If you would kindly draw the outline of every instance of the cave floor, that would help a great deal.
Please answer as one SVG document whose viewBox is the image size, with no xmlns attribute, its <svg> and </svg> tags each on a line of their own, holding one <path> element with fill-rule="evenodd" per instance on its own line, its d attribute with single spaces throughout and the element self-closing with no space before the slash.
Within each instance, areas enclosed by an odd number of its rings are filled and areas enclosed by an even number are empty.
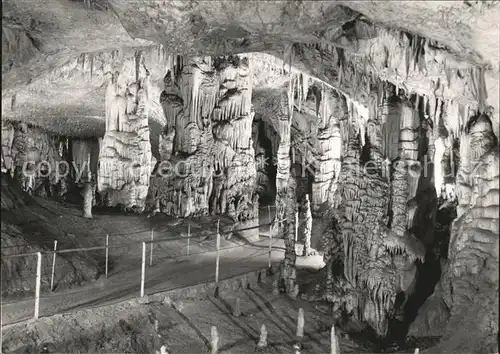
<svg viewBox="0 0 500 354">
<path fill-rule="evenodd" d="M 161 214 L 150 218 L 142 215 L 124 215 L 113 213 L 95 213 L 93 220 L 74 218 L 80 224 L 76 226 L 82 228 L 82 224 L 87 224 L 87 236 L 83 239 L 79 236 L 77 246 L 87 246 L 102 245 L 105 232 L 110 233 L 110 245 L 150 240 L 152 227 L 156 240 L 170 237 L 174 240 L 153 245 L 153 265 L 149 265 L 150 249 L 148 245 L 146 254 L 147 258 L 145 289 L 146 295 L 207 282 L 215 277 L 215 237 L 208 235 L 216 230 L 216 218 L 206 217 L 195 219 L 173 219 Z M 100 277 L 95 281 L 88 281 L 81 286 L 65 287 L 56 287 L 52 293 L 48 287 L 50 267 L 44 267 L 43 280 L 40 301 L 40 316 L 48 316 L 58 313 L 64 313 L 85 308 L 101 307 L 140 296 L 141 263 L 142 247 L 139 243 L 109 250 L 110 261 L 108 279 L 104 275 L 104 269 L 100 269 Z M 264 268 L 268 265 L 269 228 L 264 226 L 258 229 L 235 234 L 229 239 L 221 238 L 220 273 L 220 280 Z M 2 325 L 7 325 L 32 318 L 34 309 L 34 294 L 27 292 L 16 296 L 2 297 Z M 321 256 L 297 257 L 297 267 L 304 269 L 318 269 L 323 266 Z M 284 240 L 273 238 L 272 262 L 277 263 L 284 258 Z M 86 256 L 102 260 L 104 251 L 87 251 Z M 186 257 L 187 247 L 187 222 L 191 225 L 190 255 Z M 68 223 L 68 212 L 61 209 L 61 223 Z M 264 211 L 260 217 L 260 224 L 268 223 L 268 216 Z M 221 219 L 221 229 L 231 226 L 228 221 Z M 43 262 L 50 262 L 51 254 L 43 257 Z M 249 227 L 245 225 L 237 225 L 236 229 Z M 50 203 L 46 206 L 54 209 L 54 204 Z M 297 244 L 297 251 L 301 252 L 301 246 Z M 68 207 L 73 214 L 78 211 Z M 105 268 L 101 261 L 99 268 Z"/>
<path fill-rule="evenodd" d="M 168 305 L 159 303 L 136 305 L 123 305 L 118 308 L 103 307 L 98 309 L 76 312 L 63 316 L 43 318 L 36 322 L 22 324 L 11 327 L 4 331 L 4 352 L 35 352 L 45 345 L 49 352 L 92 352 L 96 353 L 131 352 L 154 353 L 164 344 L 170 353 L 209 353 L 212 326 L 216 326 L 219 337 L 219 353 L 255 353 L 262 323 L 266 325 L 268 347 L 257 352 L 264 353 L 293 353 L 293 346 L 297 341 L 296 333 L 298 309 L 304 309 L 304 335 L 301 341 L 301 353 L 330 353 L 330 316 L 306 301 L 299 299 L 293 299 L 286 295 L 273 295 L 271 282 L 267 280 L 259 286 L 235 291 L 221 292 L 217 298 L 211 295 L 175 301 Z M 370 343 L 347 338 L 344 333 L 338 331 L 341 353 L 362 353 L 373 352 Z M 240 316 L 233 315 L 236 298 L 240 299 Z"/>
</svg>

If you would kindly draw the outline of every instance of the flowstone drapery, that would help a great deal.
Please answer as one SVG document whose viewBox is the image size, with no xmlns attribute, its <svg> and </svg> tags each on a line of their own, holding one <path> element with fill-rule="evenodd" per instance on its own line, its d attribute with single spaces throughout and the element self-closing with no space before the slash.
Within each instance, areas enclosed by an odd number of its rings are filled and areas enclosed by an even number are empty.
<svg viewBox="0 0 500 354">
<path fill-rule="evenodd" d="M 344 110 L 344 100 L 333 90 L 323 87 L 321 93 L 318 112 L 319 118 L 317 137 L 318 143 L 317 160 L 317 170 L 314 174 L 314 180 L 312 184 L 312 209 L 318 211 L 322 204 L 326 203 L 331 206 L 334 194 L 337 187 L 341 164 L 342 145 L 341 124 L 346 112 Z"/>
<path fill-rule="evenodd" d="M 456 178 L 457 217 L 452 224 L 448 249 L 441 278 L 432 296 L 427 299 L 410 329 L 410 335 L 445 335 L 462 344 L 469 351 L 491 352 L 497 350 L 498 316 L 498 265 L 499 253 L 498 244 L 499 222 L 499 171 L 500 167 L 497 138 L 493 132 L 491 120 L 487 115 L 477 114 L 469 119 L 468 123 L 458 131 L 460 138 L 460 163 Z M 464 331 L 470 333 L 466 343 L 462 343 Z M 481 343 L 481 347 L 477 349 L 477 343 Z"/>
<path fill-rule="evenodd" d="M 141 52 L 137 52 L 134 60 L 125 60 L 120 71 L 113 74 L 108 73 L 106 95 L 106 132 L 100 145 L 98 183 L 98 189 L 108 207 L 120 205 L 125 208 L 141 211 L 145 208 L 146 197 L 148 193 L 152 159 L 148 120 L 149 99 L 148 95 L 149 85 L 149 72 L 145 65 L 144 59 Z"/>
<path fill-rule="evenodd" d="M 346 149 L 341 152 L 343 159 L 330 214 L 334 219 L 322 240 L 328 270 L 334 262 L 342 261 L 343 267 L 343 276 L 333 276 L 331 272 L 327 277 L 326 298 L 333 302 L 335 308 L 368 324 L 380 335 L 387 335 L 389 318 L 395 316 L 396 310 L 402 304 L 396 302 L 397 295 L 406 294 L 403 298 L 413 292 L 416 276 L 416 260 L 423 261 L 425 250 L 421 242 L 410 232 L 411 224 L 405 211 L 409 201 L 414 197 L 420 176 L 409 171 L 406 164 L 419 166 L 415 132 L 420 126 L 417 113 L 408 103 L 401 104 L 394 100 L 392 88 L 382 85 L 374 85 L 368 101 L 370 106 L 365 109 L 348 100 L 347 105 L 349 117 L 341 128 L 347 141 Z M 396 147 L 390 136 L 395 133 L 401 137 Z M 394 125 L 390 118 L 400 116 L 401 126 Z"/>
<path fill-rule="evenodd" d="M 311 205 L 308 194 L 306 194 L 306 200 L 304 208 L 305 209 L 304 214 L 304 232 L 303 239 L 304 245 L 303 252 L 303 256 L 307 256 L 311 254 L 311 242 L 312 222 L 313 222 L 311 209 Z"/>
<path fill-rule="evenodd" d="M 199 57 L 189 58 L 185 63 L 180 56 L 170 66 L 164 80 L 165 88 L 160 98 L 167 120 L 167 124 L 162 134 L 160 146 L 161 163 L 150 192 L 152 199 L 159 202 L 161 210 L 167 214 L 182 217 L 212 213 L 217 214 L 227 214 L 239 222 L 256 219 L 258 215 L 258 198 L 255 192 L 256 182 L 255 155 L 252 140 L 252 123 L 254 114 L 251 106 L 252 84 L 251 66 L 247 58 L 235 56 L 228 57 Z"/>
<path fill-rule="evenodd" d="M 92 208 L 95 203 L 95 189 L 97 176 L 98 164 L 99 146 L 97 142 L 92 140 L 78 139 L 72 139 L 71 144 L 73 176 L 74 183 L 79 186 L 83 185 L 82 193 L 83 199 L 83 217 L 88 218 L 92 218 Z"/>
<path fill-rule="evenodd" d="M 293 79 L 287 85 L 281 88 L 280 103 L 277 120 L 279 137 L 279 144 L 277 154 L 276 197 L 276 210 L 274 224 L 283 235 L 285 242 L 285 258 L 281 265 L 280 272 L 280 278 L 281 286 L 288 294 L 292 294 L 295 290 L 296 273 L 295 264 L 296 259 L 295 244 L 295 215 L 296 211 L 295 180 L 291 177 L 290 170 L 291 163 L 290 156 L 290 140 L 293 111 L 293 94 L 294 92 Z"/>
<path fill-rule="evenodd" d="M 68 187 L 68 167 L 65 163 L 68 159 L 68 139 L 48 133 L 39 128 L 30 126 L 22 122 L 7 122 L 2 122 L 2 158 L 1 165 L 2 173 L 9 173 L 20 184 L 24 191 L 37 196 L 48 197 L 61 197 L 66 194 Z"/>
</svg>

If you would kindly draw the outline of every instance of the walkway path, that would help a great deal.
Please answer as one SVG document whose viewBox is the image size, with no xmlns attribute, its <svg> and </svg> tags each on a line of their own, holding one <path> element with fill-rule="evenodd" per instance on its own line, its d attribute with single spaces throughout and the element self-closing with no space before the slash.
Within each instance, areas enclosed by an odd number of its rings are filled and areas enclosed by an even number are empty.
<svg viewBox="0 0 500 354">
<path fill-rule="evenodd" d="M 107 279 L 101 279 L 78 288 L 65 290 L 47 294 L 41 294 L 40 303 L 40 316 L 46 316 L 86 308 L 102 306 L 139 297 L 140 293 L 141 270 L 139 265 L 137 269 L 116 274 Z M 207 252 L 202 254 L 172 259 L 166 259 L 146 269 L 145 293 L 150 294 L 208 282 L 214 279 L 216 252 Z M 220 280 L 266 267 L 268 263 L 268 240 L 264 239 L 257 242 L 239 247 L 221 251 L 220 264 Z M 2 304 L 2 325 L 7 325 L 32 318 L 34 311 L 34 298 Z M 283 251 L 282 240 L 273 240 L 272 262 L 279 262 L 283 257 Z"/>
<path fill-rule="evenodd" d="M 102 277 L 98 280 L 72 289 L 58 290 L 52 293 L 42 291 L 40 299 L 40 317 L 63 313 L 87 308 L 98 307 L 136 298 L 140 296 L 141 269 L 139 264 L 110 275 L 107 279 Z M 205 253 L 173 258 L 159 258 L 152 267 L 146 266 L 145 294 L 148 295 L 213 281 L 215 277 L 215 269 L 216 251 L 203 252 Z M 219 279 L 221 280 L 268 267 L 269 238 L 268 240 L 269 229 L 267 225 L 251 231 L 246 231 L 244 237 L 251 240 L 258 240 L 254 242 L 240 242 L 241 246 L 221 250 Z M 28 320 L 33 317 L 35 300 L 33 296 L 22 300 L 2 301 L 2 326 Z M 284 256 L 284 244 L 282 239 L 273 239 L 272 263 L 276 263 L 282 260 Z M 319 264 L 317 257 L 298 259 L 297 267 L 302 267 L 306 264 Z M 260 224 L 268 223 L 268 216 L 265 212 L 260 215 Z"/>
</svg>

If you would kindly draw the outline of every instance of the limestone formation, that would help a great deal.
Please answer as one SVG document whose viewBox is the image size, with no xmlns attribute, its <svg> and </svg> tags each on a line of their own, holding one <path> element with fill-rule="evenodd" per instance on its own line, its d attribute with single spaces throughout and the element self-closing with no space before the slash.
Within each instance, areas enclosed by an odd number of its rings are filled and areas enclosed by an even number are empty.
<svg viewBox="0 0 500 354">
<path fill-rule="evenodd" d="M 210 344 L 211 354 L 217 354 L 219 349 L 218 347 L 219 345 L 219 337 L 218 332 L 216 326 L 212 326 L 211 329 L 211 339 Z"/>
<path fill-rule="evenodd" d="M 331 338 L 330 343 L 331 341 L 330 350 L 330 354 L 340 354 L 339 342 L 337 336 L 335 332 L 335 326 L 332 326 L 331 329 Z"/>
<path fill-rule="evenodd" d="M 128 209 L 144 210 L 148 192 L 151 169 L 151 148 L 149 136 L 148 111 L 150 103 L 149 90 L 150 73 L 146 67 L 141 51 L 136 53 L 135 60 L 126 60 L 119 72 L 108 75 L 106 93 L 106 132 L 100 144 L 98 181 L 97 185 L 99 191 L 106 200 L 106 204 L 110 206 L 121 206 Z"/>
<path fill-rule="evenodd" d="M 456 337 L 457 328 L 466 326 L 465 330 L 473 336 L 470 342 L 463 346 L 470 351 L 492 352 L 497 348 L 496 338 L 498 309 L 495 305 L 498 301 L 498 290 L 498 267 L 499 199 L 498 195 L 499 185 L 499 167 L 498 141 L 492 130 L 492 123 L 487 115 L 478 115 L 471 118 L 461 135 L 460 144 L 460 165 L 457 176 L 457 217 L 452 224 L 446 264 L 442 276 L 434 293 L 427 301 L 412 326 L 411 333 L 417 334 L 436 333 L 447 336 Z M 429 326 L 429 324 L 437 312 L 444 319 Z M 465 322 L 467 318 L 475 318 L 475 322 L 469 323 Z M 482 343 L 478 349 L 474 343 Z"/>
<path fill-rule="evenodd" d="M 300 286 L 313 299 L 329 300 L 336 320 L 373 329 L 378 336 L 398 337 L 410 325 L 410 334 L 441 337 L 441 343 L 429 352 L 498 352 L 498 276 L 499 142 L 499 28 L 500 4 L 496 1 L 387 2 L 375 1 L 174 1 L 137 3 L 126 0 L 57 1 L 48 13 L 46 7 L 26 0 L 3 3 L 2 46 L 2 171 L 34 196 L 83 199 L 83 217 L 92 217 L 92 208 L 100 204 L 141 212 L 146 209 L 176 217 L 197 217 L 212 214 L 229 216 L 236 223 L 259 220 L 259 201 L 276 205 L 274 225 L 285 244 L 285 254 L 273 291 L 285 291 L 293 297 L 298 294 L 295 247 L 298 203 L 310 195 L 311 211 L 306 210 L 305 233 L 321 237 L 318 247 L 326 264 L 308 290 Z M 310 243 L 305 237 L 304 254 L 309 254 Z M 61 168 L 67 163 L 71 166 L 64 177 Z"/>
<path fill-rule="evenodd" d="M 238 296 L 236 299 L 235 305 L 233 309 L 233 314 L 235 317 L 239 317 L 241 314 L 241 310 L 240 299 Z"/>
<path fill-rule="evenodd" d="M 313 222 L 312 218 L 311 207 L 308 193 L 306 196 L 305 210 L 304 221 L 304 229 L 303 242 L 304 240 L 303 256 L 307 256 L 310 255 L 311 251 L 311 242 L 312 222 Z"/>
<path fill-rule="evenodd" d="M 304 335 L 304 311 L 301 307 L 298 312 L 297 326 L 296 333 L 296 337 L 299 342 L 301 341 Z"/>
<path fill-rule="evenodd" d="M 290 134 L 293 111 L 293 97 L 294 89 L 293 80 L 286 87 L 281 88 L 280 105 L 280 109 L 278 112 L 278 125 L 280 141 L 277 153 L 276 196 L 276 208 L 275 219 L 273 224 L 278 226 L 279 233 L 282 233 L 285 240 L 285 259 L 281 265 L 280 272 L 282 286 L 289 295 L 294 291 L 296 275 L 295 262 L 296 258 L 295 247 L 295 181 L 290 175 Z"/>
<path fill-rule="evenodd" d="M 324 237 L 338 239 L 322 241 L 326 248 L 326 262 L 340 259 L 334 253 L 343 252 L 343 263 L 345 282 L 337 277 L 333 278 L 329 270 L 327 282 L 327 298 L 334 303 L 343 305 L 344 310 L 355 318 L 365 321 L 381 335 L 387 334 L 389 319 L 395 311 L 396 295 L 404 294 L 403 300 L 413 293 L 416 276 L 416 260 L 424 261 L 425 249 L 421 242 L 411 231 L 413 224 L 408 218 L 407 208 L 415 194 L 420 181 L 420 170 L 411 170 L 412 166 L 420 166 L 418 153 L 419 149 L 416 133 L 420 123 L 410 103 L 395 104 L 390 88 L 382 84 L 374 88 L 373 102 L 367 111 L 348 102 L 349 116 L 347 130 L 348 143 L 346 151 L 342 152 L 343 160 L 333 204 L 335 221 L 330 227 L 333 232 L 327 232 Z M 395 130 L 399 135 L 399 149 L 395 149 L 389 137 Z M 401 115 L 401 131 L 391 123 L 389 117 Z M 396 159 L 393 167 L 383 164 L 392 159 Z M 377 90 L 381 91 L 379 96 L 381 101 L 377 101 Z M 366 133 L 366 139 L 360 138 Z"/>
<path fill-rule="evenodd" d="M 78 186 L 83 186 L 82 192 L 83 202 L 83 217 L 88 218 L 92 218 L 92 208 L 95 203 L 95 186 L 97 178 L 99 147 L 97 142 L 89 139 L 72 139 L 71 142 L 72 162 L 73 172 L 73 182 Z"/>
<path fill-rule="evenodd" d="M 63 197 L 66 193 L 69 180 L 68 144 L 67 139 L 46 132 L 39 128 L 31 126 L 25 123 L 11 122 L 4 122 L 2 126 L 2 173 L 9 174 L 17 180 L 24 190 L 34 195 L 48 197 Z"/>
<path fill-rule="evenodd" d="M 322 204 L 326 202 L 331 205 L 335 191 L 337 187 L 341 164 L 342 148 L 342 138 L 340 122 L 346 113 L 344 110 L 343 97 L 334 91 L 323 87 L 318 113 L 320 121 L 317 136 L 319 145 L 318 149 L 317 170 L 314 175 L 314 181 L 312 185 L 312 204 L 314 210 L 318 210 Z M 347 136 L 343 137 L 347 142 Z"/>
<path fill-rule="evenodd" d="M 160 148 L 162 163 L 171 167 L 161 175 L 157 174 L 154 191 L 163 211 L 169 215 L 184 216 L 205 215 L 209 213 L 227 214 L 237 221 L 251 220 L 257 216 L 258 200 L 255 192 L 257 180 L 252 135 L 252 123 L 254 114 L 251 109 L 252 84 L 251 79 L 251 67 L 247 58 L 237 56 L 213 57 L 191 58 L 185 64 L 179 57 L 174 65 L 169 68 L 164 80 L 165 86 L 161 99 L 167 123 Z"/>
<path fill-rule="evenodd" d="M 265 324 L 262 324 L 260 331 L 260 334 L 258 344 L 257 343 L 258 348 L 263 348 L 267 347 L 268 343 L 267 342 L 267 332 Z"/>
</svg>

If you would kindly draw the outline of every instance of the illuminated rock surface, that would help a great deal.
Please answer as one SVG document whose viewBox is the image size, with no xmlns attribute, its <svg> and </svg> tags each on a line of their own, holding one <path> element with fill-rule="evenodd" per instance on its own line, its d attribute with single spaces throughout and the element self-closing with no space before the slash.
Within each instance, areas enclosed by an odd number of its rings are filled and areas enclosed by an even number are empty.
<svg viewBox="0 0 500 354">
<path fill-rule="evenodd" d="M 499 179 L 498 173 L 499 95 L 500 4 L 494 1 L 418 2 L 337 1 L 333 2 L 175 1 L 135 3 L 127 0 L 51 1 L 50 5 L 26 0 L 4 1 L 2 31 L 2 173 L 11 175 L 30 193 L 44 197 L 83 196 L 84 217 L 91 217 L 93 207 L 120 206 L 127 210 L 160 212 L 177 217 L 192 217 L 210 214 L 229 215 L 236 223 L 258 219 L 260 203 L 276 206 L 275 226 L 285 239 L 286 254 L 281 271 L 281 289 L 292 295 L 296 290 L 295 214 L 310 194 L 312 231 L 321 230 L 320 251 L 327 265 L 306 297 L 330 301 L 338 318 L 346 317 L 372 328 L 377 335 L 394 337 L 397 330 L 417 336 L 442 336 L 436 352 L 488 352 L 497 351 Z M 21 174 L 24 163 L 47 161 L 53 173 L 36 178 Z M 72 166 L 69 175 L 61 178 L 55 171 L 62 160 Z"/>
</svg>

